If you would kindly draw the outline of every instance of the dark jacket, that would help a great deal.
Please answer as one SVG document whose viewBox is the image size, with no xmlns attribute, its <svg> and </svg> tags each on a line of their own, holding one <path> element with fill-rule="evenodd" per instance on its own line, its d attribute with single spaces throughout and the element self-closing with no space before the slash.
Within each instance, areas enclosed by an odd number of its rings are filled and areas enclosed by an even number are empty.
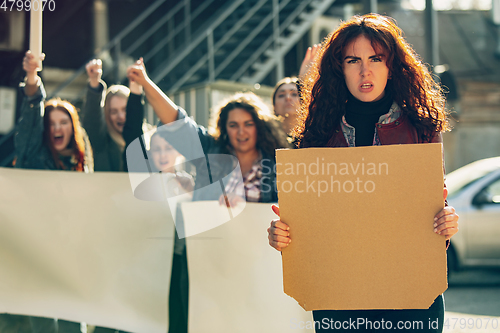
<svg viewBox="0 0 500 333">
<path fill-rule="evenodd" d="M 129 145 L 136 139 L 141 137 L 145 133 L 143 133 L 144 107 L 142 97 L 142 95 L 138 95 L 130 93 L 126 108 L 127 114 L 125 123 L 122 134 L 125 141 L 125 149 L 122 156 L 123 163 L 123 167 L 124 171 L 128 171 L 126 156 L 126 150 Z"/>
<path fill-rule="evenodd" d="M 16 158 L 15 168 L 56 170 L 60 169 L 54 161 L 51 151 L 44 141 L 44 120 L 43 116 L 44 110 L 44 103 L 46 96 L 43 83 L 40 83 L 40 87 L 33 96 L 26 96 L 24 92 L 24 84 L 21 84 L 20 93 L 23 97 L 20 109 L 21 116 L 16 126 L 16 130 L 14 138 L 14 142 Z M 84 172 L 93 172 L 92 154 L 90 154 L 90 146 L 86 141 L 86 148 Z M 71 156 L 59 156 L 67 170 L 72 170 L 74 166 Z"/>
<path fill-rule="evenodd" d="M 376 126 L 381 145 L 405 144 L 426 143 L 442 143 L 442 136 L 440 132 L 435 132 L 430 141 L 426 141 L 422 140 L 421 136 L 419 136 L 415 127 L 411 123 L 407 116 L 403 112 L 400 117 L 393 122 L 386 124 L 377 123 Z M 329 141 L 327 146 L 332 147 L 348 147 L 347 142 L 340 126 L 339 126 Z"/>
<path fill-rule="evenodd" d="M 113 140 L 109 134 L 102 105 L 105 97 L 106 85 L 101 80 L 99 88 L 95 89 L 88 86 L 85 101 L 81 111 L 82 125 L 85 129 L 88 135 L 93 148 L 94 162 L 94 171 L 124 171 L 122 160 L 122 151 L 117 143 Z"/>
</svg>

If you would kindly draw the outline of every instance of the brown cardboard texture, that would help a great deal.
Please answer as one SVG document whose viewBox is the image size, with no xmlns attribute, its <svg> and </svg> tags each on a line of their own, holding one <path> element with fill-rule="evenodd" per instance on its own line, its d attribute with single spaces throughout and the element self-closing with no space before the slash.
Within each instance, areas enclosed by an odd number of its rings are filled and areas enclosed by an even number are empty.
<svg viewBox="0 0 500 333">
<path fill-rule="evenodd" d="M 282 251 L 284 292 L 294 298 L 305 310 L 390 309 L 428 309 L 436 297 L 447 289 L 445 237 L 433 232 L 433 217 L 444 207 L 443 183 L 442 145 L 438 143 L 427 144 L 395 145 L 348 148 L 314 148 L 277 151 L 277 182 L 281 220 L 289 225 L 292 242 Z"/>
</svg>

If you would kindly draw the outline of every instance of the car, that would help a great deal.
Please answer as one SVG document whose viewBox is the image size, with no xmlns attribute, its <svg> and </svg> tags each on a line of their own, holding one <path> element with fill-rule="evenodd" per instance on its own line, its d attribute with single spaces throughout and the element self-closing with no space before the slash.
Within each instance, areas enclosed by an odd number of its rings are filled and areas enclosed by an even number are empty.
<svg viewBox="0 0 500 333">
<path fill-rule="evenodd" d="M 449 204 L 455 208 L 459 217 L 459 232 L 452 237 L 448 253 L 448 269 L 449 273 L 463 269 L 475 267 L 500 267 L 500 157 L 494 157 L 473 162 L 454 171 L 447 175 L 445 183 L 449 191 L 448 198 Z"/>
</svg>

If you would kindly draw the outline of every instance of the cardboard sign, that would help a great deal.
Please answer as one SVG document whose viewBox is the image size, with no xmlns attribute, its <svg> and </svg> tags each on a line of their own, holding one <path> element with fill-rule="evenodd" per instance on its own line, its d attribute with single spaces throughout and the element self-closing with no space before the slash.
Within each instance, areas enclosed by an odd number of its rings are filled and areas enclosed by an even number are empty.
<svg viewBox="0 0 500 333">
<path fill-rule="evenodd" d="M 445 238 L 433 232 L 433 217 L 444 207 L 443 187 L 442 144 L 415 144 L 348 148 L 317 148 L 277 151 L 277 175 L 281 220 L 289 225 L 292 242 L 283 251 L 283 280 L 285 293 L 292 297 L 306 310 L 395 309 L 427 309 L 438 295 L 447 289 Z"/>
<path fill-rule="evenodd" d="M 306 312 L 292 299 L 282 292 L 281 254 L 269 245 L 266 230 L 269 226 L 271 220 L 277 218 L 272 211 L 270 204 L 258 203 L 246 203 L 243 211 L 228 222 L 198 235 L 186 238 L 189 279 L 189 329 L 190 333 L 249 332 L 295 332 L 304 330 L 305 324 L 312 321 L 311 312 Z M 219 215 L 220 207 L 218 201 L 201 201 L 189 203 L 182 203 L 183 218 L 189 224 L 195 221 L 205 221 L 208 217 Z"/>
</svg>

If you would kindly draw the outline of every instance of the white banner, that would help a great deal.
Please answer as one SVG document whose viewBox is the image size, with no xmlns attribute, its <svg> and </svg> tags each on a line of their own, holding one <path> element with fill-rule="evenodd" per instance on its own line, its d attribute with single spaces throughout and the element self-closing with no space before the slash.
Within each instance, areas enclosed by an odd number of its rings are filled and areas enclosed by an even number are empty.
<svg viewBox="0 0 500 333">
<path fill-rule="evenodd" d="M 57 318 L 138 333 L 166 333 L 168 329 L 168 300 L 173 250 L 174 226 L 167 202 L 142 201 L 134 197 L 127 173 L 104 173 L 85 174 L 76 172 L 23 170 L 0 168 L 0 282 L 0 312 Z M 281 254 L 269 246 L 266 231 L 271 219 L 275 218 L 269 204 L 247 204 L 241 214 L 217 228 L 186 238 L 189 270 L 189 332 L 295 332 L 312 320 L 310 312 L 306 312 L 291 298 L 283 293 Z M 215 200 L 183 204 L 183 212 L 187 224 L 202 221 L 222 208 Z"/>
<path fill-rule="evenodd" d="M 168 300 L 173 250 L 174 225 L 167 203 L 140 201 L 133 196 L 127 173 L 99 173 L 89 174 L 59 171 L 38 171 L 0 168 L 0 282 L 0 312 L 57 318 L 140 333 L 165 333 L 168 329 Z"/>
<path fill-rule="evenodd" d="M 283 292 L 283 286 L 281 254 L 268 244 L 267 231 L 271 220 L 276 218 L 269 204 L 246 203 L 244 210 L 229 222 L 200 234 L 186 238 L 189 275 L 189 333 L 250 332 L 296 332 L 307 327 L 311 329 L 312 314 L 303 310 L 296 301 Z M 219 215 L 219 203 L 214 201 L 183 203 L 182 210 L 186 224 L 198 223 Z"/>
</svg>

